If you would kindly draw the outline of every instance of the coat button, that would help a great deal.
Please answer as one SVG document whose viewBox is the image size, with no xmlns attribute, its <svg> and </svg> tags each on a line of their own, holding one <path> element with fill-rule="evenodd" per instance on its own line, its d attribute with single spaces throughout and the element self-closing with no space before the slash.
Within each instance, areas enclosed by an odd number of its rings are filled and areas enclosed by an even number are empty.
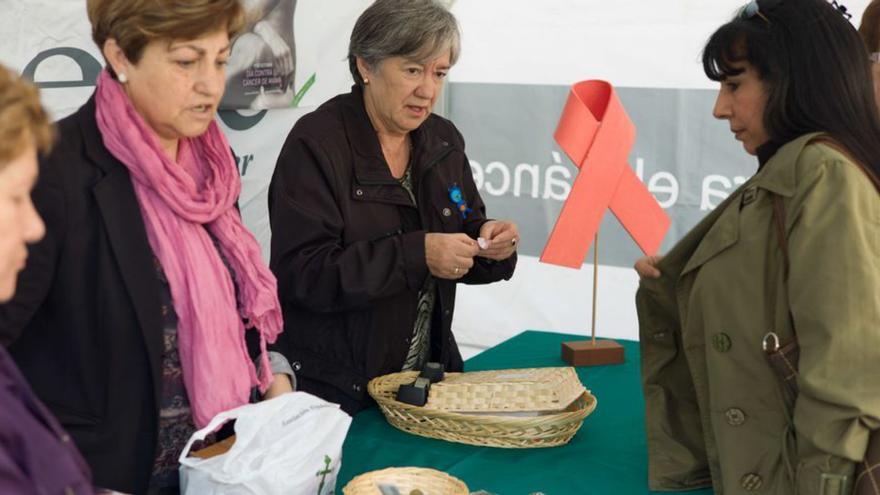
<svg viewBox="0 0 880 495">
<path fill-rule="evenodd" d="M 656 341 L 661 341 L 665 340 L 667 335 L 666 331 L 660 331 L 653 334 L 653 339 Z"/>
<path fill-rule="evenodd" d="M 70 486 L 66 486 L 68 487 L 65 487 L 64 492 L 65 495 L 76 495 L 76 493 L 74 489 Z"/>
<path fill-rule="evenodd" d="M 448 317 L 451 315 L 451 310 L 447 309 L 445 310 L 444 311 L 444 315 Z"/>
<path fill-rule="evenodd" d="M 447 217 L 451 216 L 452 212 L 450 208 L 446 207 L 448 208 L 444 208 L 442 211 L 443 216 Z"/>
<path fill-rule="evenodd" d="M 63 443 L 69 443 L 71 440 L 70 436 L 67 434 L 65 433 L 60 436 L 60 441 Z"/>
<path fill-rule="evenodd" d="M 728 352 L 731 346 L 731 339 L 727 334 L 722 332 L 723 333 L 716 333 L 712 338 L 712 344 L 715 350 L 719 352 L 724 353 Z"/>
<path fill-rule="evenodd" d="M 763 483 L 762 477 L 759 475 L 754 473 L 750 473 L 743 476 L 740 481 L 741 487 L 747 491 L 757 491 L 762 487 Z"/>
<path fill-rule="evenodd" d="M 355 190 L 355 195 L 359 197 L 363 196 L 363 194 L 364 194 L 362 189 L 359 188 Z"/>
<path fill-rule="evenodd" d="M 292 364 L 292 368 L 295 370 L 293 371 L 300 371 L 302 367 L 301 363 L 297 361 L 296 361 Z"/>
<path fill-rule="evenodd" d="M 361 391 L 361 386 L 358 384 L 353 384 L 352 388 L 353 388 L 354 391 L 359 392 Z"/>
<path fill-rule="evenodd" d="M 725 413 L 725 417 L 728 424 L 735 427 L 740 426 L 745 423 L 746 418 L 745 414 L 741 409 L 737 408 L 729 408 Z"/>
</svg>

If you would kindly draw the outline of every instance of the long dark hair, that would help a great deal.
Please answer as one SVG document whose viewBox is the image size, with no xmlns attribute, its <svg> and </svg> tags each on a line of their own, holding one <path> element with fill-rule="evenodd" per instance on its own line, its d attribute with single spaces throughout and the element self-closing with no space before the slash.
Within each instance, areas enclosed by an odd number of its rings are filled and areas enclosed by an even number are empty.
<svg viewBox="0 0 880 495">
<path fill-rule="evenodd" d="M 734 64 L 746 62 L 754 68 L 769 91 L 763 119 L 770 140 L 781 145 L 809 132 L 826 132 L 876 175 L 880 175 L 880 120 L 875 103 L 869 56 L 857 32 L 840 11 L 825 0 L 757 0 L 746 7 L 732 20 L 718 29 L 710 38 L 703 52 L 703 67 L 708 78 L 718 82 L 742 72 Z"/>
</svg>

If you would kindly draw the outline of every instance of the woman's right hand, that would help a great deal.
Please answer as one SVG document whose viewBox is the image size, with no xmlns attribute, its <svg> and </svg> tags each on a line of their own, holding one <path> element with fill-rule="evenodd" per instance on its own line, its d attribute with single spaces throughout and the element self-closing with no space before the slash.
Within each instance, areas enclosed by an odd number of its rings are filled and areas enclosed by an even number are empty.
<svg viewBox="0 0 880 495">
<path fill-rule="evenodd" d="M 477 242 L 465 234 L 461 233 L 452 234 L 440 233 L 427 233 L 425 237 L 425 248 L 426 262 L 431 274 L 438 278 L 452 280 L 457 280 L 464 276 L 473 265 L 473 258 L 479 253 L 479 246 Z"/>
<path fill-rule="evenodd" d="M 635 263 L 634 268 L 641 278 L 649 278 L 653 279 L 661 277 L 661 273 L 655 266 L 662 260 L 663 256 L 656 255 L 658 256 L 646 256 L 641 258 Z"/>
</svg>

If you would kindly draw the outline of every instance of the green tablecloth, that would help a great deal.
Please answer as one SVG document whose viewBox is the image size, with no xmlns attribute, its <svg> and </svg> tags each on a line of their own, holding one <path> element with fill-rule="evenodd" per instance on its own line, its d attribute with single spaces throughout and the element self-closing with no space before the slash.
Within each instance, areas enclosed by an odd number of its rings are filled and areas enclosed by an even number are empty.
<svg viewBox="0 0 880 495">
<path fill-rule="evenodd" d="M 644 405 L 639 376 L 639 350 L 637 342 L 619 341 L 625 348 L 626 362 L 621 365 L 578 368 L 578 374 L 583 384 L 597 397 L 598 405 L 569 444 L 560 447 L 536 449 L 505 449 L 469 446 L 410 435 L 390 426 L 376 407 L 355 415 L 343 448 L 343 464 L 338 478 L 337 493 L 356 474 L 388 467 L 418 466 L 439 469 L 463 480 L 473 492 L 481 489 L 502 495 L 524 495 L 539 491 L 549 495 L 584 494 L 632 494 L 647 493 L 647 460 L 644 424 Z M 526 331 L 467 361 L 465 371 L 534 367 L 565 366 L 560 356 L 560 343 L 581 338 L 557 333 Z M 710 494 L 710 490 L 686 492 L 693 495 Z"/>
</svg>

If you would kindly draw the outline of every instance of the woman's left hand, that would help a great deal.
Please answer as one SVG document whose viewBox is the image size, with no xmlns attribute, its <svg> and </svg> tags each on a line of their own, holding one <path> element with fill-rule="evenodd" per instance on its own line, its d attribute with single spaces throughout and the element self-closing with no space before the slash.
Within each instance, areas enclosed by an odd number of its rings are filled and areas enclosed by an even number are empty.
<svg viewBox="0 0 880 495">
<path fill-rule="evenodd" d="M 263 400 L 269 400 L 285 393 L 293 392 L 294 390 L 288 375 L 284 373 L 279 373 L 274 375 L 273 381 L 267 390 L 263 397 Z"/>
<path fill-rule="evenodd" d="M 657 265 L 664 256 L 646 256 L 641 258 L 635 263 L 634 268 L 637 272 L 640 278 L 655 279 L 660 277 L 661 273 L 657 267 Z"/>
<path fill-rule="evenodd" d="M 519 239 L 518 226 L 514 223 L 509 221 L 495 220 L 490 220 L 483 224 L 480 230 L 480 236 L 485 242 L 485 248 L 481 247 L 478 256 L 498 261 L 502 261 L 510 257 L 516 250 Z"/>
</svg>

